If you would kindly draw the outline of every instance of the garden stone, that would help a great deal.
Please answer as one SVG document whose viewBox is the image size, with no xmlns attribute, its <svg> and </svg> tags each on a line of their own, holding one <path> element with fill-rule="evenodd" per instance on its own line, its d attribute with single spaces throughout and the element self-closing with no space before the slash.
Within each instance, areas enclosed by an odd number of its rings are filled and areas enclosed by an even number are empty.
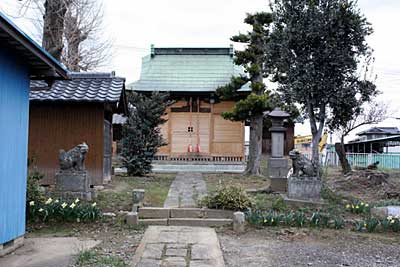
<svg viewBox="0 0 400 267">
<path fill-rule="evenodd" d="M 317 177 L 297 177 L 293 176 L 288 179 L 288 199 L 311 200 L 321 200 L 320 194 L 322 187 L 322 180 Z"/>
<path fill-rule="evenodd" d="M 126 223 L 129 225 L 138 225 L 138 213 L 136 212 L 128 212 L 126 215 Z"/>
<path fill-rule="evenodd" d="M 245 214 L 242 212 L 235 212 L 233 215 L 233 228 L 236 233 L 243 233 L 245 230 Z"/>
</svg>

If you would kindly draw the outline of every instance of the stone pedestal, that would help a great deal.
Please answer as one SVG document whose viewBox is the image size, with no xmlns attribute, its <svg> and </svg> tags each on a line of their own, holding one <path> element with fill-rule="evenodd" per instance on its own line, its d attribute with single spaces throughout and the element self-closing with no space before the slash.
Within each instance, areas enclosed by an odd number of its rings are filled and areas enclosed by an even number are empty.
<svg viewBox="0 0 400 267">
<path fill-rule="evenodd" d="M 320 194 L 322 187 L 322 182 L 320 178 L 314 177 L 292 177 L 294 176 L 288 178 L 288 191 L 287 195 L 289 199 L 297 200 L 314 201 L 320 202 L 321 198 Z"/>
<path fill-rule="evenodd" d="M 91 200 L 91 193 L 89 185 L 89 180 L 87 175 L 87 171 L 68 171 L 62 170 L 57 172 L 55 176 L 56 186 L 55 184 L 56 189 L 56 193 L 63 198 L 68 199 L 78 198 L 89 201 Z"/>
<path fill-rule="evenodd" d="M 288 163 L 287 159 L 283 158 L 270 158 L 268 161 L 268 168 L 269 174 L 271 181 L 271 185 L 270 187 L 272 191 L 277 192 L 286 192 L 287 190 L 287 178 L 286 178 L 288 171 Z"/>
</svg>

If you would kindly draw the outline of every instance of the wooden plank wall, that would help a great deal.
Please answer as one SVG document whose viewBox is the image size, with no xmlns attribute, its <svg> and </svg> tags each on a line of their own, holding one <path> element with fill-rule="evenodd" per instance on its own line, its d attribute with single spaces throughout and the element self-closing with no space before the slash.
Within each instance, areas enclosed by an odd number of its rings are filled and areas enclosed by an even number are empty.
<svg viewBox="0 0 400 267">
<path fill-rule="evenodd" d="M 24 235 L 25 233 L 25 212 L 27 172 L 27 160 L 29 105 L 29 84 L 28 67 L 14 55 L 12 51 L 8 51 L 5 47 L 0 44 L 0 245 Z"/>
<path fill-rule="evenodd" d="M 68 150 L 85 141 L 89 147 L 89 151 L 85 163 L 92 185 L 99 185 L 103 184 L 103 158 L 104 154 L 103 145 L 103 138 L 104 108 L 103 104 L 87 103 L 55 103 L 31 102 L 30 115 L 29 140 L 29 157 L 35 159 L 35 164 L 40 172 L 46 174 L 41 184 L 54 184 L 54 180 L 55 174 L 58 169 L 58 155 L 60 149 Z"/>
<path fill-rule="evenodd" d="M 212 156 L 244 156 L 244 123 L 240 122 L 233 122 L 225 120 L 221 117 L 221 112 L 230 110 L 234 106 L 234 102 L 223 102 L 215 104 L 201 103 L 202 108 L 208 107 L 211 108 L 211 113 L 183 112 L 171 112 L 171 108 L 185 106 L 185 101 L 178 101 L 167 110 L 167 116 L 168 122 L 161 127 L 161 132 L 168 145 L 163 147 L 159 150 L 158 155 L 171 155 L 175 156 L 188 154 L 188 145 L 192 144 L 193 149 L 195 149 L 196 144 L 200 143 L 200 153 L 197 155 Z M 189 135 L 188 130 L 190 123 L 193 128 L 193 133 Z"/>
</svg>

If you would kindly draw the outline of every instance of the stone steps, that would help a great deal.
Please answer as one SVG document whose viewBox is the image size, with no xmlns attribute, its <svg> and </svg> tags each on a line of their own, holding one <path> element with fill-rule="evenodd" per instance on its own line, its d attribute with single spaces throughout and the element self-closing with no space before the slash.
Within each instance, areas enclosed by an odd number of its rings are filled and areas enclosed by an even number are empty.
<svg viewBox="0 0 400 267">
<path fill-rule="evenodd" d="M 147 207 L 145 208 L 139 208 L 139 223 L 147 225 L 162 225 L 185 226 L 217 227 L 227 225 L 231 225 L 233 221 L 233 211 L 221 210 L 206 209 L 196 208 L 161 208 Z"/>
</svg>

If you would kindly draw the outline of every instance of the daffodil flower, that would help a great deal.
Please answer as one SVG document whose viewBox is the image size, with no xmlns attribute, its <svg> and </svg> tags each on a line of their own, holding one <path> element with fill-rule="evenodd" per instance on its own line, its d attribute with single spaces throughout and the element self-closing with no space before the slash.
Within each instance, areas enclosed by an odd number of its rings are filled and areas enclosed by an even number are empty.
<svg viewBox="0 0 400 267">
<path fill-rule="evenodd" d="M 57 199 L 56 198 L 55 203 L 59 203 L 59 200 Z"/>
<path fill-rule="evenodd" d="M 76 198 L 74 202 L 77 203 L 80 201 L 79 198 Z"/>
<path fill-rule="evenodd" d="M 67 203 L 64 202 L 61 206 L 63 209 L 67 206 Z"/>
<path fill-rule="evenodd" d="M 370 205 L 367 203 L 366 202 L 365 207 L 368 207 Z"/>
<path fill-rule="evenodd" d="M 72 209 L 77 205 L 74 203 L 72 203 L 70 206 L 71 210 Z"/>
<path fill-rule="evenodd" d="M 392 216 L 388 216 L 387 219 L 388 220 L 390 221 L 394 218 Z"/>
<path fill-rule="evenodd" d="M 52 198 L 49 198 L 45 203 L 46 205 L 47 203 L 47 205 L 52 203 L 53 199 L 52 201 Z"/>
<path fill-rule="evenodd" d="M 367 224 L 364 224 L 365 229 L 367 226 Z"/>
<path fill-rule="evenodd" d="M 271 222 L 274 222 L 274 219 L 271 219 Z"/>
<path fill-rule="evenodd" d="M 390 223 L 393 224 L 395 223 L 395 220 L 391 220 Z"/>
<path fill-rule="evenodd" d="M 348 209 L 352 206 L 349 204 L 348 204 L 346 205 L 346 209 Z"/>
<path fill-rule="evenodd" d="M 359 209 L 359 206 L 358 205 L 354 208 Z"/>
<path fill-rule="evenodd" d="M 264 219 L 264 223 L 268 222 L 266 221 L 268 220 Z"/>
<path fill-rule="evenodd" d="M 40 207 L 39 212 L 43 212 L 44 210 L 45 209 L 41 208 Z"/>
<path fill-rule="evenodd" d="M 30 206 L 34 206 L 35 204 L 35 202 L 34 201 L 30 201 L 29 204 Z"/>
<path fill-rule="evenodd" d="M 95 207 L 97 205 L 95 201 L 92 205 L 92 207 Z"/>
</svg>

